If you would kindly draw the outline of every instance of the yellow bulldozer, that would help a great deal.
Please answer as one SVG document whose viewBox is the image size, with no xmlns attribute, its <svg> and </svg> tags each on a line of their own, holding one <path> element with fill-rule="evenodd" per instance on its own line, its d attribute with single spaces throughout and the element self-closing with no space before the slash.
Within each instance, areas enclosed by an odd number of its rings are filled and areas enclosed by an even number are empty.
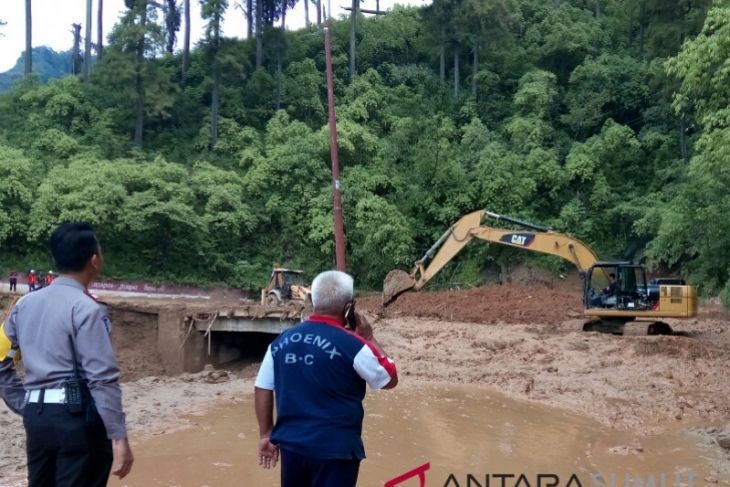
<svg viewBox="0 0 730 487">
<path fill-rule="evenodd" d="M 626 323 L 636 320 L 652 320 L 647 329 L 648 334 L 668 334 L 672 332 L 671 327 L 660 319 L 667 318 L 689 318 L 697 315 L 697 298 L 695 289 L 678 278 L 660 278 L 647 282 L 645 267 L 627 261 L 600 261 L 592 250 L 585 244 L 571 236 L 555 232 L 547 228 L 510 217 L 484 210 L 480 210 L 464 216 L 448 229 L 416 263 L 410 273 L 399 270 L 391 271 L 386 277 L 383 289 L 383 303 L 386 307 L 405 291 L 421 289 L 470 242 L 475 239 L 560 257 L 576 265 L 583 283 L 583 295 L 584 315 L 591 319 L 584 324 L 584 331 L 598 331 L 621 334 Z M 486 218 L 506 222 L 520 227 L 524 230 L 504 229 L 481 225 Z"/>
<path fill-rule="evenodd" d="M 274 267 L 272 271 L 268 285 L 261 290 L 261 304 L 267 306 L 274 307 L 293 302 L 300 303 L 307 307 L 311 302 L 311 291 L 305 280 L 303 271 L 277 267 Z"/>
</svg>

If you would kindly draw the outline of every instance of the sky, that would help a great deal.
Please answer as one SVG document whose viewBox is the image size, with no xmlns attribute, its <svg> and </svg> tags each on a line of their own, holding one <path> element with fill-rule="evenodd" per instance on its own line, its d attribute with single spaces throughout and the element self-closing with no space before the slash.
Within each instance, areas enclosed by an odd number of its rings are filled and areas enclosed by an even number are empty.
<svg viewBox="0 0 730 487">
<path fill-rule="evenodd" d="M 64 51 L 71 48 L 73 39 L 71 28 L 72 23 L 84 24 L 85 16 L 86 0 L 32 0 L 33 34 L 33 47 L 46 45 L 57 51 Z M 25 47 L 25 0 L 0 0 L 0 20 L 5 20 L 8 24 L 0 28 L 0 72 L 4 72 L 14 66 Z M 224 22 L 223 28 L 225 36 L 243 38 L 246 34 L 246 24 L 244 14 L 237 8 L 232 7 L 241 0 L 229 0 L 229 7 Z M 124 0 L 103 0 L 103 26 L 106 37 L 124 9 Z M 191 35 L 193 44 L 203 36 L 203 22 L 200 16 L 199 0 L 191 0 Z M 288 12 L 286 20 L 288 29 L 296 29 L 304 26 L 304 8 L 301 0 L 296 6 L 293 13 Z M 380 8 L 388 10 L 396 3 L 404 5 L 424 5 L 431 2 L 426 0 L 380 0 Z M 351 5 L 349 0 L 323 0 L 324 7 L 330 2 L 335 15 L 347 13 L 340 7 Z M 93 0 L 92 43 L 96 40 L 96 20 L 98 0 Z M 376 0 L 364 0 L 361 4 L 361 8 L 375 9 Z M 310 6 L 310 19 L 316 20 L 316 10 Z M 82 49 L 85 32 L 82 28 Z"/>
</svg>

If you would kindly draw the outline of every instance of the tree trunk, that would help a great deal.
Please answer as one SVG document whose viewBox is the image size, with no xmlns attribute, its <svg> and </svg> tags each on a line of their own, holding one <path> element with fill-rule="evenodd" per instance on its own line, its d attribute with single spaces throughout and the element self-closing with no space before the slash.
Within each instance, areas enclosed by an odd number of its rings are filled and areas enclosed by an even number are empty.
<svg viewBox="0 0 730 487">
<path fill-rule="evenodd" d="M 477 97 L 477 77 L 479 69 L 479 59 L 478 55 L 479 51 L 478 44 L 478 40 L 475 40 L 473 48 L 473 63 L 472 86 L 472 95 L 476 101 Z"/>
<path fill-rule="evenodd" d="M 175 19 L 177 15 L 177 0 L 166 0 L 165 23 L 167 32 L 166 47 L 166 52 L 173 54 L 175 42 L 176 42 L 176 28 L 180 27 L 176 23 Z"/>
<path fill-rule="evenodd" d="M 97 61 L 101 60 L 103 48 L 103 0 L 98 0 L 97 21 Z"/>
<path fill-rule="evenodd" d="M 184 0 L 184 18 L 185 26 L 184 31 L 183 52 L 182 63 L 181 80 L 184 85 L 189 67 L 190 47 L 191 20 L 190 15 L 190 0 Z"/>
<path fill-rule="evenodd" d="M 82 61 L 80 51 L 80 47 L 81 37 L 80 31 L 82 27 L 80 24 L 72 24 L 74 40 L 72 52 L 71 68 L 71 72 L 73 75 L 77 75 L 81 73 L 81 65 Z"/>
<path fill-rule="evenodd" d="M 31 0 L 25 0 L 25 26 L 26 30 L 25 43 L 25 59 L 24 72 L 25 76 L 29 76 L 32 72 L 32 15 Z"/>
<path fill-rule="evenodd" d="M 321 0 L 316 0 L 317 16 L 316 15 L 317 21 L 317 25 L 320 26 L 322 25 L 322 15 Z"/>
<path fill-rule="evenodd" d="M 83 69 L 84 73 L 84 81 L 88 82 L 90 76 L 91 54 L 92 21 L 92 0 L 87 0 L 86 5 L 86 13 L 85 34 L 84 57 L 84 65 Z"/>
<path fill-rule="evenodd" d="M 686 131 L 687 131 L 686 118 L 686 113 L 683 109 L 679 121 L 679 127 L 680 149 L 682 159 L 686 166 L 689 164 L 689 158 L 688 143 Z"/>
<path fill-rule="evenodd" d="M 445 75 L 446 71 L 445 64 L 445 27 L 442 27 L 441 31 L 440 54 L 440 64 L 439 68 L 440 78 L 441 82 L 445 82 Z"/>
<path fill-rule="evenodd" d="M 275 104 L 275 110 L 278 111 L 281 107 L 281 95 L 282 67 L 281 54 L 280 51 L 277 55 L 277 72 L 276 81 Z"/>
<path fill-rule="evenodd" d="M 640 6 L 639 21 L 639 53 L 640 59 L 644 59 L 645 36 L 646 10 L 646 0 L 641 0 Z"/>
<path fill-rule="evenodd" d="M 595 0 L 594 8 L 595 18 L 597 18 L 597 19 L 601 17 L 601 0 Z"/>
<path fill-rule="evenodd" d="M 460 81 L 459 64 L 459 50 L 458 45 L 454 47 L 454 79 L 453 77 L 454 84 L 453 88 L 454 98 L 458 100 L 459 94 L 459 85 Z"/>
<path fill-rule="evenodd" d="M 256 20 L 255 18 L 256 26 L 255 32 L 256 34 L 256 69 L 261 69 L 263 61 L 263 21 L 262 17 L 263 13 L 262 0 L 256 0 Z"/>
<path fill-rule="evenodd" d="M 304 0 L 304 8 L 305 22 L 305 26 L 309 26 L 310 25 L 309 6 L 309 0 Z"/>
<path fill-rule="evenodd" d="M 210 149 L 214 150 L 217 144 L 218 134 L 219 111 L 220 105 L 219 99 L 220 93 L 220 67 L 218 61 L 218 57 L 220 46 L 220 31 L 222 19 L 220 10 L 217 10 L 212 20 L 213 24 L 213 59 L 212 63 L 213 73 L 213 87 L 211 101 L 211 134 Z"/>
<path fill-rule="evenodd" d="M 220 78 L 220 71 L 217 66 L 214 67 L 213 82 L 214 80 L 211 103 L 211 140 L 210 145 L 211 150 L 215 149 L 217 144 L 218 132 L 219 108 Z"/>
<path fill-rule="evenodd" d="M 143 141 L 144 119 L 144 94 L 143 71 L 145 43 L 145 32 L 147 17 L 147 4 L 146 0 L 142 2 L 143 6 L 140 17 L 140 36 L 137 43 L 136 64 L 136 90 L 137 94 L 136 111 L 136 119 L 134 137 L 134 144 L 141 148 Z"/>
<path fill-rule="evenodd" d="M 253 0 L 246 0 L 246 12 L 245 12 L 247 24 L 247 39 L 253 38 L 254 25 L 253 20 L 254 20 L 253 9 Z"/>
<path fill-rule="evenodd" d="M 286 27 L 286 3 L 284 3 L 282 7 L 281 26 L 282 31 L 285 31 Z M 308 22 L 307 25 L 309 25 Z M 305 3 L 306 5 L 306 0 Z"/>
<path fill-rule="evenodd" d="M 356 75 L 356 65 L 355 61 L 356 51 L 356 25 L 360 0 L 352 0 L 351 13 L 350 36 L 350 54 L 349 65 L 350 83 L 353 83 Z"/>
</svg>

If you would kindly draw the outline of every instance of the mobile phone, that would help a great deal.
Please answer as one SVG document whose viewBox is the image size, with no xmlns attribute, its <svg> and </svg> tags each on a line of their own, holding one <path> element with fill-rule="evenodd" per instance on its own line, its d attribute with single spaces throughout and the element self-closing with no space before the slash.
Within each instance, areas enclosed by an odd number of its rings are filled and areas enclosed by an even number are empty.
<svg viewBox="0 0 730 487">
<path fill-rule="evenodd" d="M 351 330 L 355 330 L 357 326 L 355 311 L 355 301 L 353 300 L 348 306 L 345 312 L 346 328 Z"/>
</svg>

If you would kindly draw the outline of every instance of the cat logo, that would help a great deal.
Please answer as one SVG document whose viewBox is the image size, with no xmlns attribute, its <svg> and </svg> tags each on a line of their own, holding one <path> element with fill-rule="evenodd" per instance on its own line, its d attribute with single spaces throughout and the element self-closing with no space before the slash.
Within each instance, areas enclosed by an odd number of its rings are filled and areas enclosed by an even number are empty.
<svg viewBox="0 0 730 487">
<path fill-rule="evenodd" d="M 518 233 L 510 233 L 503 235 L 500 239 L 500 241 L 512 245 L 524 247 L 528 247 L 534 241 L 535 235 L 532 233 L 525 233 L 522 232 Z"/>
<path fill-rule="evenodd" d="M 513 244 L 520 245 L 524 246 L 527 239 L 528 238 L 524 235 L 514 234 L 511 238 L 511 243 Z"/>
</svg>

